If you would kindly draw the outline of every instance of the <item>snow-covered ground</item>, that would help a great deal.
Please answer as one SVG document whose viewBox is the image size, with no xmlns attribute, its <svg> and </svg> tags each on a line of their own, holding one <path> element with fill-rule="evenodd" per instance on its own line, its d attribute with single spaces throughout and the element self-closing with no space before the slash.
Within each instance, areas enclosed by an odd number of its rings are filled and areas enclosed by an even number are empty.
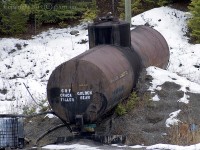
<svg viewBox="0 0 200 150">
<path fill-rule="evenodd" d="M 88 39 L 86 27 L 86 23 L 81 25 L 73 28 L 61 29 L 50 29 L 48 32 L 44 32 L 30 40 L 10 39 L 4 38 L 0 40 L 0 104 L 1 106 L 0 113 L 22 113 L 22 109 L 24 106 L 35 106 L 37 102 L 39 104 L 46 99 L 46 87 L 47 81 L 51 73 L 55 67 L 64 62 L 87 50 L 89 46 L 88 47 L 88 43 L 84 44 L 78 44 L 80 41 Z M 75 30 L 79 30 L 79 36 L 71 35 L 70 32 Z M 31 97 L 25 87 L 24 84 L 27 86 L 35 101 Z"/>
<path fill-rule="evenodd" d="M 47 81 L 53 69 L 63 62 L 68 60 L 85 51 L 89 48 L 88 43 L 84 44 L 79 44 L 83 40 L 88 40 L 86 24 L 82 24 L 73 28 L 59 29 L 51 29 L 36 36 L 29 40 L 25 40 L 9 38 L 0 39 L 0 107 L 1 105 L 0 113 L 22 113 L 24 106 L 30 106 L 28 107 L 36 106 L 46 99 L 46 87 Z M 181 90 L 185 92 L 184 97 L 179 100 L 179 102 L 189 103 L 188 96 L 186 93 L 188 91 L 196 93 L 200 93 L 200 44 L 189 44 L 186 36 L 188 15 L 186 12 L 179 11 L 168 7 L 160 7 L 148 11 L 132 18 L 132 25 L 143 25 L 147 23 L 162 34 L 168 42 L 170 49 L 170 62 L 166 71 L 155 67 L 150 67 L 147 69 L 148 73 L 154 77 L 153 83 L 149 90 L 154 91 L 155 89 L 159 90 L 159 86 L 166 81 L 173 81 L 182 86 Z M 200 144 L 185 147 L 159 144 L 146 147 L 148 149 L 156 149 L 191 150 L 195 150 L 200 149 Z M 178 123 L 177 115 L 182 110 L 178 110 L 171 113 L 166 121 L 166 127 Z M 71 35 L 69 31 L 78 30 L 80 34 L 76 35 Z M 64 149 L 78 149 L 72 146 L 74 145 L 69 145 L 64 147 Z M 24 85 L 25 83 L 35 100 L 32 99 Z M 155 95 L 151 100 L 159 101 L 159 98 Z M 84 149 L 91 149 L 91 147 L 84 146 Z M 41 107 L 37 107 L 38 112 Z M 52 146 L 52 150 L 57 148 Z M 44 105 L 48 105 L 46 102 Z"/>
<path fill-rule="evenodd" d="M 158 144 L 150 146 L 143 146 L 139 145 L 133 146 L 125 146 L 127 145 L 121 146 L 114 144 L 112 146 L 108 147 L 102 148 L 102 146 L 89 146 L 85 144 L 81 144 L 75 143 L 76 144 L 64 145 L 50 145 L 43 147 L 43 149 L 54 150 L 65 150 L 69 149 L 72 150 L 103 150 L 101 149 L 108 150 L 126 150 L 124 149 L 131 150 L 129 149 L 146 150 L 144 149 L 149 150 L 200 150 L 200 144 L 193 145 L 187 146 L 170 145 L 168 144 Z"/>
<path fill-rule="evenodd" d="M 194 44 L 196 45 L 190 44 L 188 42 L 188 37 L 186 37 L 187 29 L 187 22 L 188 18 L 190 15 L 188 13 L 180 11 L 166 7 L 162 7 L 160 8 L 156 8 L 139 15 L 132 18 L 132 24 L 135 25 L 142 25 L 147 23 L 155 29 L 159 31 L 165 38 L 170 48 L 170 62 L 169 66 L 167 70 L 170 72 L 174 72 L 178 75 L 186 77 L 188 80 L 193 81 L 200 84 L 200 54 L 199 47 L 200 49 L 200 44 Z"/>
</svg>

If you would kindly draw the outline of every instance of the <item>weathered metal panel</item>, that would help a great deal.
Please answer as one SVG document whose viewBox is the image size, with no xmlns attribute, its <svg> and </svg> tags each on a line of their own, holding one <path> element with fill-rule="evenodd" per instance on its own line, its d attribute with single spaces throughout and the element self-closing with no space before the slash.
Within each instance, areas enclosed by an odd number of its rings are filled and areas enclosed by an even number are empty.
<svg viewBox="0 0 200 150">
<path fill-rule="evenodd" d="M 138 26 L 138 27 L 131 31 L 131 43 L 133 48 L 139 55 L 140 56 L 144 67 L 152 66 L 156 66 L 164 69 L 167 67 L 169 59 L 169 48 L 167 43 L 163 36 L 157 31 L 154 29 L 147 26 Z"/>
</svg>

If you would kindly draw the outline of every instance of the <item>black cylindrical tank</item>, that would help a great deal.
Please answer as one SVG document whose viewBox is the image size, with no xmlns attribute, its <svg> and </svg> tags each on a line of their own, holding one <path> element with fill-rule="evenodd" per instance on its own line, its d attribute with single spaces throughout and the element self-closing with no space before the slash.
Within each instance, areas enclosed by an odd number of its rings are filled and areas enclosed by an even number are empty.
<svg viewBox="0 0 200 150">
<path fill-rule="evenodd" d="M 47 94 L 50 105 L 56 114 L 62 119 L 70 124 L 74 124 L 78 118 L 82 117 L 84 123 L 90 123 L 94 122 L 120 102 L 123 99 L 127 98 L 131 92 L 137 81 L 141 67 L 147 67 L 153 65 L 164 69 L 167 66 L 169 58 L 169 49 L 165 40 L 159 32 L 149 27 L 141 26 L 131 31 L 131 46 L 130 44 L 130 26 L 125 25 L 127 31 L 129 31 L 126 35 L 122 32 L 118 32 L 120 37 L 113 36 L 115 31 L 120 28 L 120 26 L 124 28 L 124 23 L 118 23 L 119 27 L 116 27 L 116 23 L 111 22 L 103 22 L 89 27 L 89 36 L 91 49 L 57 67 L 50 76 L 47 87 Z M 124 36 L 126 37 L 125 44 L 123 45 Z M 99 30 L 104 32 L 99 34 Z M 103 40 L 99 37 L 105 38 Z M 103 37 L 101 36 L 108 36 L 109 37 Z"/>
<path fill-rule="evenodd" d="M 80 55 L 62 64 L 55 69 L 50 77 L 47 88 L 48 99 L 51 106 L 55 113 L 64 120 L 72 124 L 75 123 L 76 117 L 82 115 L 85 123 L 90 123 L 95 121 L 123 99 L 129 95 L 133 88 L 135 84 L 138 77 L 138 73 L 140 69 L 140 62 L 136 53 L 130 49 L 121 49 L 123 48 L 107 45 L 101 45 L 95 47 Z M 132 60 L 128 61 L 130 57 Z"/>
<path fill-rule="evenodd" d="M 132 30 L 131 33 L 131 44 L 133 48 L 137 53 L 140 57 L 142 61 L 142 65 L 145 67 L 154 66 L 159 67 L 164 69 L 167 67 L 170 55 L 169 52 L 169 48 L 167 43 L 165 39 L 159 32 L 152 28 L 147 26 L 139 26 L 135 28 L 137 29 Z"/>
</svg>

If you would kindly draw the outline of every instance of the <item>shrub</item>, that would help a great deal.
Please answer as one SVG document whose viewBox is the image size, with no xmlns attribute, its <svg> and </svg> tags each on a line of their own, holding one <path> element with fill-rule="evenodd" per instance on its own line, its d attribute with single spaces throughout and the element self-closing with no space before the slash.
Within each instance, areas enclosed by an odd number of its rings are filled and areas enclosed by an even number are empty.
<svg viewBox="0 0 200 150">
<path fill-rule="evenodd" d="M 121 103 L 119 104 L 118 104 L 115 110 L 115 113 L 119 116 L 125 115 L 127 112 L 125 106 Z"/>
<path fill-rule="evenodd" d="M 39 112 L 45 112 L 51 109 L 49 105 L 48 104 L 47 99 L 43 99 L 45 100 L 41 100 L 39 104 L 40 108 L 39 106 Z"/>
<path fill-rule="evenodd" d="M 192 39 L 195 43 L 200 43 L 200 24 L 199 26 L 200 22 L 200 1 L 198 0 L 192 0 L 192 1 L 188 8 L 189 8 L 190 12 L 192 15 L 192 16 L 188 23 L 188 26 L 191 31 L 191 34 L 190 35 Z"/>
<path fill-rule="evenodd" d="M 136 93 L 137 92 L 132 92 L 129 97 L 126 103 L 122 103 L 124 104 L 120 103 L 118 104 L 115 110 L 115 113 L 119 116 L 125 115 L 127 113 L 134 109 L 136 105 L 138 102 L 139 98 Z"/>
<path fill-rule="evenodd" d="M 89 9 L 87 9 L 83 14 L 82 19 L 83 17 L 82 21 L 91 21 L 96 18 L 98 11 L 96 4 L 96 0 L 93 0 L 89 7 L 91 8 Z"/>
<path fill-rule="evenodd" d="M 63 21 L 62 21 L 58 24 L 60 28 L 64 28 L 68 27 L 68 24 Z"/>
<path fill-rule="evenodd" d="M 23 114 L 27 115 L 31 115 L 38 112 L 45 112 L 50 110 L 51 109 L 49 105 L 48 104 L 47 99 L 43 99 L 45 100 L 42 100 L 38 103 L 25 105 L 22 109 L 23 110 Z"/>
<path fill-rule="evenodd" d="M 128 112 L 135 108 L 136 105 L 139 99 L 139 98 L 136 93 L 137 92 L 132 92 L 128 99 L 128 100 L 126 104 L 126 108 L 127 112 Z"/>
<path fill-rule="evenodd" d="M 26 115 L 31 115 L 36 112 L 36 106 L 29 106 L 27 105 L 23 107 L 23 114 Z"/>
</svg>

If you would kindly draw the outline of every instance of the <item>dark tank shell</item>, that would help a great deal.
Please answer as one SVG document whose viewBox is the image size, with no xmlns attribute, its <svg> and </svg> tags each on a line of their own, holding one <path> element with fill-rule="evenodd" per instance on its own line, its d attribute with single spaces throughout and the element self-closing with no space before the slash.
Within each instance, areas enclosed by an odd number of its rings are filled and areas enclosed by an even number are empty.
<svg viewBox="0 0 200 150">
<path fill-rule="evenodd" d="M 138 26 L 137 28 L 131 31 L 131 44 L 135 52 L 136 51 L 137 52 L 141 59 L 144 67 L 154 66 L 159 67 L 164 69 L 167 67 L 170 55 L 169 52 L 169 48 L 167 43 L 165 39 L 159 32 L 152 28 L 147 26 Z"/>
<path fill-rule="evenodd" d="M 90 45 L 91 49 L 57 67 L 52 73 L 49 79 L 47 87 L 47 94 L 49 103 L 56 115 L 69 124 L 77 124 L 77 119 L 81 118 L 85 125 L 86 124 L 93 123 L 104 115 L 121 101 L 129 96 L 137 82 L 142 67 L 155 66 L 165 69 L 168 64 L 169 56 L 169 49 L 166 41 L 162 35 L 157 31 L 149 27 L 143 26 L 139 26 L 130 32 L 130 27 L 124 22 L 119 23 L 110 21 L 109 23 L 95 24 L 89 27 Z M 105 35 L 110 35 L 109 37 Z"/>
<path fill-rule="evenodd" d="M 135 79 L 138 74 L 136 72 L 138 71 L 140 64 L 138 57 L 131 49 L 124 50 L 114 46 L 106 45 L 101 45 L 91 49 L 84 53 L 62 64 L 55 69 L 52 74 L 49 80 L 47 88 L 48 99 L 51 106 L 55 113 L 64 120 L 71 124 L 75 123 L 76 116 L 82 115 L 85 123 L 90 123 L 95 121 L 109 110 L 115 106 L 121 100 L 127 97 L 132 90 L 135 83 Z M 135 63 L 136 68 L 133 68 L 126 55 L 133 55 L 133 59 Z"/>
</svg>

